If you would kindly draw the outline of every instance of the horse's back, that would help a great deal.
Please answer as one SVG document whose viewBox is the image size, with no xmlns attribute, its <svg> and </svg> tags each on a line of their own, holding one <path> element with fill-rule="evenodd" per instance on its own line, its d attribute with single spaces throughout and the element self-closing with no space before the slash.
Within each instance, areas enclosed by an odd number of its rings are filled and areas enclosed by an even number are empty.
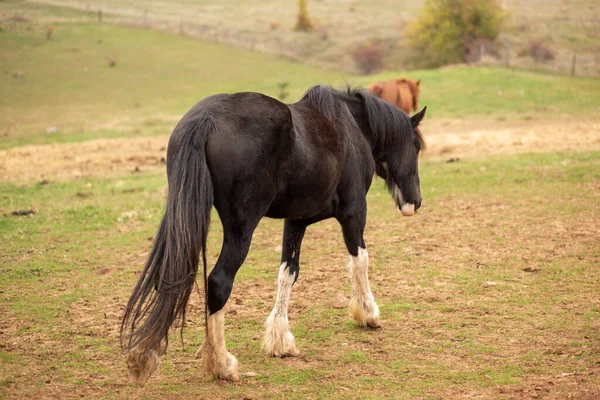
<svg viewBox="0 0 600 400">
<path fill-rule="evenodd" d="M 214 124 L 214 129 L 209 134 L 206 141 L 206 151 L 209 162 L 218 162 L 222 160 L 242 158 L 249 162 L 257 156 L 257 152 L 262 153 L 274 153 L 278 147 L 285 144 L 289 139 L 289 134 L 292 128 L 292 120 L 290 110 L 286 105 L 275 99 L 259 93 L 249 92 L 230 94 L 221 94 L 210 96 L 200 101 L 186 113 L 173 133 L 170 142 L 176 142 L 185 132 L 186 121 L 208 119 Z"/>
<path fill-rule="evenodd" d="M 387 81 L 383 86 L 383 87 L 380 98 L 387 102 L 391 104 L 396 105 L 397 100 L 398 96 L 398 89 L 396 83 L 393 81 Z"/>
</svg>

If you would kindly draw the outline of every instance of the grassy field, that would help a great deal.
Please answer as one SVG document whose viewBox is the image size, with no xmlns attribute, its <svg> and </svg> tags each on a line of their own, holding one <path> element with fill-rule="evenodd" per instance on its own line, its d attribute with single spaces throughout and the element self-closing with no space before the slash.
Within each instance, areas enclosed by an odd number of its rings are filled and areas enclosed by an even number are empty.
<svg viewBox="0 0 600 400">
<path fill-rule="evenodd" d="M 51 4 L 89 12 L 94 19 L 98 8 L 104 9 L 106 21 L 119 24 L 133 24 L 159 30 L 183 33 L 208 40 L 280 55 L 299 61 L 354 72 L 355 66 L 351 56 L 353 49 L 365 43 L 382 43 L 386 51 L 385 58 L 387 70 L 406 69 L 410 64 L 403 46 L 403 29 L 409 21 L 419 15 L 424 0 L 380 0 L 376 2 L 362 2 L 342 0 L 308 1 L 308 12 L 316 28 L 312 33 L 294 31 L 298 4 L 294 1 L 283 2 L 274 0 L 246 1 L 235 0 L 223 2 L 177 0 L 167 2 L 156 0 L 103 0 L 92 3 L 76 0 L 34 0 L 28 4 Z M 508 12 L 507 24 L 499 40 L 499 54 L 484 61 L 496 65 L 504 65 L 504 53 L 508 47 L 512 66 L 557 71 L 566 75 L 570 74 L 572 55 L 577 52 L 578 62 L 577 73 L 581 76 L 599 76 L 597 55 L 600 50 L 600 25 L 597 15 L 600 10 L 597 0 L 497 0 Z M 553 52 L 556 57 L 548 62 L 535 63 L 531 57 L 518 55 L 534 41 L 539 41 Z"/>
<path fill-rule="evenodd" d="M 163 209 L 166 190 L 163 157 L 168 134 L 184 112 L 199 99 L 214 92 L 258 91 L 277 96 L 279 82 L 289 82 L 287 101 L 295 101 L 311 84 L 364 85 L 399 73 L 361 77 L 301 65 L 265 55 L 148 30 L 94 24 L 94 14 L 6 0 L 0 6 L 0 134 L 0 399 L 24 398 L 204 398 L 208 399 L 353 398 L 485 398 L 597 399 L 600 395 L 600 196 L 600 81 L 494 68 L 453 68 L 431 71 L 412 71 L 409 76 L 423 79 L 421 104 L 429 106 L 424 133 L 431 144 L 420 165 L 424 205 L 417 217 L 402 218 L 378 179 L 368 195 L 369 211 L 366 240 L 371 255 L 371 284 L 382 313 L 382 329 L 371 331 L 356 327 L 345 310 L 333 307 L 337 297 L 349 295 L 346 268 L 347 257 L 339 226 L 328 220 L 309 228 L 304 241 L 300 277 L 292 292 L 290 322 L 302 356 L 288 359 L 267 359 L 260 351 L 260 330 L 272 307 L 276 291 L 282 221 L 264 220 L 257 229 L 247 261 L 237 277 L 226 319 L 227 346 L 240 362 L 241 382 L 233 384 L 203 380 L 194 354 L 203 338 L 202 292 L 192 295 L 182 346 L 175 330 L 159 372 L 142 388 L 130 383 L 118 340 L 118 328 L 125 303 L 148 254 Z M 209 264 L 216 262 L 223 233 L 214 212 L 209 241 Z M 55 30 L 51 41 L 44 38 L 50 21 Z M 36 213 L 18 217 L 11 212 L 31 209 Z M 455 137 L 444 142 L 446 129 Z M 6 19 L 18 12 L 24 19 Z M 330 2 L 313 2 L 318 8 Z"/>
<path fill-rule="evenodd" d="M 25 6 L 20 10 L 31 18 L 28 22 L 6 21 L 0 24 L 0 58 L 3 71 L 0 77 L 0 123 L 0 149 L 26 144 L 80 141 L 100 137 L 145 136 L 156 134 L 168 134 L 181 115 L 198 100 L 214 92 L 257 91 L 274 96 L 279 94 L 278 82 L 287 82 L 288 101 L 296 101 L 308 87 L 317 83 L 342 86 L 346 83 L 365 87 L 376 80 L 394 77 L 399 73 L 388 73 L 374 76 L 358 77 L 334 71 L 320 70 L 253 52 L 196 41 L 188 38 L 148 31 L 82 22 L 55 24 L 52 41 L 45 40 L 47 24 L 43 23 L 43 15 L 58 17 L 74 12 L 57 8 L 30 9 Z M 599 111 L 600 80 L 568 77 L 496 68 L 454 68 L 434 71 L 412 71 L 409 76 L 423 79 L 421 105 L 429 105 L 429 118 L 456 119 L 472 118 L 493 120 L 558 119 L 564 115 L 589 115 Z M 0 3 L 0 9 L 9 14 L 14 2 Z M 111 59 L 116 60 L 116 67 L 108 66 Z"/>
<path fill-rule="evenodd" d="M 370 331 L 355 327 L 344 310 L 331 307 L 337 295 L 350 293 L 345 271 L 346 255 L 339 227 L 331 220 L 310 227 L 305 240 L 301 275 L 292 295 L 291 325 L 303 354 L 297 359 L 267 359 L 260 353 L 258 335 L 274 299 L 279 254 L 274 249 L 281 239 L 281 221 L 266 220 L 258 227 L 247 262 L 238 276 L 227 318 L 227 346 L 240 359 L 242 382 L 233 385 L 202 381 L 194 354 L 203 336 L 201 295 L 193 295 L 183 349 L 175 332 L 159 373 L 142 389 L 129 383 L 118 345 L 117 330 L 122 309 L 146 256 L 164 204 L 165 174 L 125 174 L 116 178 L 57 181 L 42 185 L 35 183 L 0 183 L 0 239 L 4 245 L 0 258 L 0 392 L 6 398 L 84 397 L 117 398 L 341 398 L 508 398 L 547 395 L 553 398 L 596 398 L 600 392 L 600 288 L 600 238 L 597 231 L 600 152 L 584 152 L 467 159 L 454 164 L 428 161 L 422 162 L 423 211 L 411 219 L 401 219 L 379 180 L 368 195 L 369 217 L 366 238 L 372 262 L 372 287 L 382 309 L 382 330 Z M 215 214 L 208 247 L 211 266 L 219 253 L 221 232 Z M 33 208 L 38 213 L 24 217 L 11 216 L 10 211 Z"/>
<path fill-rule="evenodd" d="M 131 135 L 144 135 L 169 132 L 179 117 L 201 98 L 214 93 L 250 90 L 276 95 L 278 82 L 290 82 L 290 96 L 297 97 L 316 81 L 342 85 L 345 79 L 341 73 L 326 72 L 251 52 L 204 43 L 173 35 L 166 35 L 156 32 L 85 23 L 69 23 L 56 25 L 52 41 L 45 40 L 46 25 L 37 20 L 27 23 L 3 23 L 4 32 L 0 36 L 0 55 L 5 73 L 0 76 L 0 89 L 11 96 L 0 96 L 0 104 L 3 147 L 28 143 L 30 137 L 35 142 L 51 142 L 104 136 L 119 136 L 125 132 Z M 49 136 L 46 130 L 53 126 L 58 130 Z M 116 67 L 109 67 L 109 59 L 116 59 Z M 49 13 L 61 12 L 61 9 L 49 9 Z M 23 78 L 14 78 L 20 72 Z"/>
</svg>

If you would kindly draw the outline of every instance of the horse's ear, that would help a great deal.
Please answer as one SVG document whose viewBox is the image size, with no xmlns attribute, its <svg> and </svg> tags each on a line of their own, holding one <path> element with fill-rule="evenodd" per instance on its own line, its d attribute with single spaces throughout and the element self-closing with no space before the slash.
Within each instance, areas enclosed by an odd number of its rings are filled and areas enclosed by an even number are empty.
<svg viewBox="0 0 600 400">
<path fill-rule="evenodd" d="M 421 81 L 419 78 L 416 82 L 416 85 L 419 86 Z"/>
<path fill-rule="evenodd" d="M 426 112 L 427 107 L 425 107 L 419 112 L 411 117 L 411 123 L 414 129 L 415 128 L 416 128 L 424 117 Z"/>
</svg>

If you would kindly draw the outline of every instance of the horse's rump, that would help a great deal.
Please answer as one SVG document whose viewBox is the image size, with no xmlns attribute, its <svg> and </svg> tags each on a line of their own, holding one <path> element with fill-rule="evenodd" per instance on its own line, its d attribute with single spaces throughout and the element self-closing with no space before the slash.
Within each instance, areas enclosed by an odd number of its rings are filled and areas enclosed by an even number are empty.
<svg viewBox="0 0 600 400">
<path fill-rule="evenodd" d="M 418 106 L 419 88 L 420 80 L 415 81 L 408 78 L 399 78 L 397 79 L 393 79 L 386 82 L 376 82 L 369 87 L 369 91 L 374 95 L 389 103 L 394 105 L 407 113 L 410 113 L 417 110 Z"/>
<path fill-rule="evenodd" d="M 405 81 L 401 81 L 397 83 L 398 97 L 396 102 L 396 106 L 401 109 L 408 113 L 412 110 L 413 104 L 413 96 L 411 91 L 408 85 Z"/>
</svg>

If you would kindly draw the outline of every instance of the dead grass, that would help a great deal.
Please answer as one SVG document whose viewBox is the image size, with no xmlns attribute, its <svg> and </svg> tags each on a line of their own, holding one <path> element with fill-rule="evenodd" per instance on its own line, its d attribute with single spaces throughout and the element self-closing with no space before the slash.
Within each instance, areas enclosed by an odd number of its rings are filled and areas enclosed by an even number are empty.
<svg viewBox="0 0 600 400">
<path fill-rule="evenodd" d="M 581 149 L 600 149 L 600 123 L 592 118 L 579 118 L 567 117 L 560 120 L 542 122 L 536 121 L 495 121 L 491 127 L 489 121 L 449 120 L 426 120 L 423 127 L 428 148 L 424 155 L 425 159 L 452 158 L 485 154 L 511 154 L 536 151 L 569 151 Z M 133 174 L 141 172 L 159 172 L 163 170 L 168 136 L 160 135 L 151 137 L 90 140 L 82 143 L 72 143 L 24 146 L 0 151 L 0 180 L 13 181 L 116 176 L 126 171 Z M 576 134 L 566 134 L 565 127 Z"/>
</svg>

